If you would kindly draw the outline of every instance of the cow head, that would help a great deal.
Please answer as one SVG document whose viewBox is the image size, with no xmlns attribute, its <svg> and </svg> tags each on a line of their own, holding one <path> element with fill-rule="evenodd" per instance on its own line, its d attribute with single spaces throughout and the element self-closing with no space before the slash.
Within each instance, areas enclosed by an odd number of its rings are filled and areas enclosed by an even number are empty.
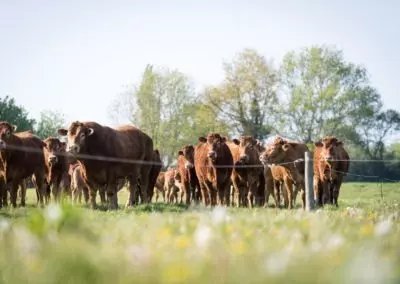
<svg viewBox="0 0 400 284">
<path fill-rule="evenodd" d="M 260 159 L 263 164 L 275 164 L 279 163 L 284 162 L 285 156 L 286 156 L 286 152 L 292 148 L 293 146 L 286 140 L 282 138 L 278 137 L 274 141 L 269 147 L 267 147 L 264 153 L 260 155 Z"/>
<path fill-rule="evenodd" d="M 207 157 L 213 162 L 217 161 L 218 156 L 217 152 L 218 153 L 223 145 L 224 145 L 226 141 L 226 137 L 224 137 L 217 133 L 209 133 L 206 138 L 204 137 L 199 137 L 199 141 L 206 144 L 208 149 Z"/>
<path fill-rule="evenodd" d="M 5 121 L 1 121 L 3 122 L 0 122 L 0 150 L 2 150 L 6 149 L 7 143 L 9 142 L 12 135 L 15 131 L 16 131 L 17 127 L 16 125 L 13 125 Z"/>
<path fill-rule="evenodd" d="M 72 123 L 71 124 L 68 130 L 64 129 L 60 129 L 57 131 L 59 135 L 63 136 L 67 136 L 67 152 L 72 154 L 75 155 L 84 152 L 87 144 L 87 140 L 89 136 L 93 135 L 94 131 L 94 129 L 89 127 L 78 121 Z"/>
<path fill-rule="evenodd" d="M 242 136 L 238 139 L 232 139 L 233 143 L 239 146 L 239 162 L 242 164 L 249 164 L 251 157 L 258 154 L 257 148 L 257 143 L 258 141 L 251 136 Z"/>
<path fill-rule="evenodd" d="M 330 136 L 326 136 L 320 141 L 314 143 L 315 146 L 321 149 L 320 154 L 320 159 L 328 163 L 333 163 L 335 159 L 336 155 L 336 151 L 337 147 L 341 147 L 343 146 L 343 142 L 338 140 L 336 137 Z"/>
<path fill-rule="evenodd" d="M 183 157 L 185 161 L 185 163 L 184 165 L 186 169 L 192 169 L 194 166 L 194 149 L 193 145 L 184 145 L 180 151 L 179 149 L 178 155 Z"/>
<path fill-rule="evenodd" d="M 174 179 L 180 183 L 181 181 L 181 176 L 178 170 L 175 170 Z"/>
<path fill-rule="evenodd" d="M 44 147 L 44 154 L 45 152 L 46 161 L 50 166 L 54 166 L 58 161 L 58 156 L 66 150 L 66 143 L 62 142 L 58 139 L 53 137 L 48 137 L 43 141 L 45 146 Z"/>
</svg>

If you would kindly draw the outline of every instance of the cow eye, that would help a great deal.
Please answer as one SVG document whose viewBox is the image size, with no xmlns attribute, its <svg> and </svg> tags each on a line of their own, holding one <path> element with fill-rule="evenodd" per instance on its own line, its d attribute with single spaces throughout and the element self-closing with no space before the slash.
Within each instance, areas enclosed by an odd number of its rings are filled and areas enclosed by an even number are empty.
<svg viewBox="0 0 400 284">
<path fill-rule="evenodd" d="M 4 133 L 8 136 L 9 136 L 11 132 L 9 131 L 11 130 L 8 130 Z"/>
</svg>

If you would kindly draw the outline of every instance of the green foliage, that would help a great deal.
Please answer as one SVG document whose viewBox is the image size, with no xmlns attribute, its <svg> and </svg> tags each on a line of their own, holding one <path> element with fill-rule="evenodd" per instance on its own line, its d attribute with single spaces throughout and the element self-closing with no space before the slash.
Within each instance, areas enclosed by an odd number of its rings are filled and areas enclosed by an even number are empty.
<svg viewBox="0 0 400 284">
<path fill-rule="evenodd" d="M 278 80 L 276 72 L 263 56 L 251 49 L 245 49 L 240 53 L 230 62 L 225 62 L 223 66 L 225 74 L 225 79 L 219 86 L 207 88 L 204 93 L 206 103 L 214 109 L 230 126 L 236 130 L 236 134 L 245 135 L 252 135 L 257 138 L 264 138 L 270 133 L 273 126 L 274 114 L 277 109 L 277 100 L 276 91 Z"/>
<path fill-rule="evenodd" d="M 9 123 L 17 125 L 17 131 L 33 130 L 34 124 L 35 124 L 35 120 L 28 117 L 28 113 L 25 108 L 16 104 L 15 99 L 8 96 L 0 99 L 0 120 L 9 122 Z"/>
<path fill-rule="evenodd" d="M 64 116 L 61 112 L 57 111 L 47 110 L 45 110 L 41 112 L 39 121 L 37 125 L 36 133 L 41 139 L 45 139 L 50 136 L 54 137 L 58 137 L 57 130 L 65 126 L 66 122 Z"/>
</svg>

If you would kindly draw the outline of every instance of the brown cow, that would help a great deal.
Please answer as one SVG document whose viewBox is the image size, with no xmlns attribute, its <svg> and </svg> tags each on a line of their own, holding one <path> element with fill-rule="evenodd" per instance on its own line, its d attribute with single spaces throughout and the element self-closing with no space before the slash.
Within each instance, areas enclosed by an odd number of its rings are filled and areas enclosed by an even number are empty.
<svg viewBox="0 0 400 284">
<path fill-rule="evenodd" d="M 169 168 L 166 172 L 165 174 L 164 189 L 165 195 L 168 203 L 172 203 L 175 199 L 176 203 L 178 200 L 178 194 L 180 190 L 179 185 L 178 179 L 180 179 L 180 177 L 176 175 L 177 171 L 177 170 L 173 168 Z"/>
<path fill-rule="evenodd" d="M 302 208 L 305 209 L 305 193 L 304 170 L 304 154 L 308 151 L 308 147 L 304 143 L 290 142 L 277 136 L 275 140 L 260 157 L 260 159 L 264 165 L 279 164 L 285 169 L 286 173 L 284 173 L 285 179 L 285 184 L 289 200 L 288 209 L 293 208 L 294 197 L 293 192 L 293 183 L 301 189 L 302 204 Z"/>
<path fill-rule="evenodd" d="M 158 176 L 160 172 L 162 167 L 162 163 L 160 155 L 160 154 L 157 148 L 153 152 L 153 157 L 152 161 L 155 163 L 151 165 L 151 168 L 149 176 L 148 187 L 148 191 L 147 195 L 148 201 L 146 202 L 151 202 L 152 198 L 154 194 L 154 188 L 156 184 Z M 143 203 L 143 199 L 141 199 L 142 201 Z"/>
<path fill-rule="evenodd" d="M 325 136 L 322 140 L 315 143 L 314 160 L 314 195 L 318 206 L 322 206 L 326 202 L 338 206 L 338 198 L 342 182 L 348 171 L 350 163 L 348 153 L 343 147 L 343 142 L 338 140 L 335 136 Z"/>
<path fill-rule="evenodd" d="M 61 141 L 57 138 L 53 137 L 48 137 L 43 141 L 45 145 L 44 150 L 44 154 L 46 169 L 47 183 L 51 188 L 53 195 L 54 200 L 59 203 L 60 199 L 61 194 L 69 194 L 70 181 L 68 172 L 69 166 L 66 155 L 65 149 L 66 143 Z"/>
<path fill-rule="evenodd" d="M 125 206 L 132 206 L 134 202 L 135 191 L 138 184 L 138 179 L 141 178 L 141 189 L 143 200 L 148 201 L 147 196 L 151 166 L 149 164 L 153 158 L 153 141 L 148 135 L 136 127 L 127 125 L 114 128 L 103 126 L 95 122 L 82 122 L 76 121 L 71 123 L 68 130 L 64 129 L 59 129 L 57 134 L 68 137 L 68 152 L 75 156 L 81 165 L 82 176 L 90 191 L 90 201 L 92 208 L 97 208 L 96 199 L 97 187 L 102 186 L 106 186 L 107 201 L 109 209 L 118 209 L 117 184 L 117 180 L 121 178 L 128 178 L 130 187 L 129 199 Z"/>
<path fill-rule="evenodd" d="M 260 204 L 259 197 L 257 194 L 260 181 L 260 177 L 263 173 L 263 166 L 260 161 L 259 157 L 259 153 L 256 147 L 258 141 L 251 136 L 242 136 L 238 139 L 233 139 L 233 141 L 239 148 L 239 157 L 238 161 L 235 161 L 235 169 L 241 180 L 243 180 L 246 184 L 246 191 L 242 193 L 242 197 L 247 198 L 248 207 L 252 208 L 254 204 L 254 197 L 258 198 L 257 199 L 257 203 Z M 252 168 L 248 168 L 245 166 L 250 166 L 251 164 Z M 242 166 L 244 168 L 239 168 Z M 237 170 L 236 167 L 239 167 Z"/>
<path fill-rule="evenodd" d="M 196 174 L 198 178 L 201 190 L 203 203 L 206 206 L 210 205 L 215 206 L 217 202 L 217 195 L 220 206 L 224 204 L 229 205 L 229 198 L 231 178 L 233 167 L 233 158 L 230 150 L 226 143 L 226 138 L 217 133 L 212 133 L 205 137 L 199 137 L 199 144 L 196 145 L 194 157 Z"/>
<path fill-rule="evenodd" d="M 156 191 L 155 194 L 155 202 L 158 202 L 159 194 L 161 194 L 163 198 L 163 202 L 166 202 L 164 187 L 165 179 L 165 172 L 160 172 L 157 178 L 155 186 Z"/>
<path fill-rule="evenodd" d="M 246 206 L 247 202 L 246 201 L 245 195 L 246 187 L 246 183 L 242 178 L 243 175 L 239 175 L 238 171 L 244 171 L 244 169 L 240 168 L 236 168 L 234 167 L 231 174 L 231 181 L 233 189 L 232 195 L 232 199 L 231 204 L 232 206 L 236 205 L 236 207 Z M 239 162 L 240 154 L 239 150 L 239 146 L 225 138 L 226 140 L 226 144 L 229 148 L 231 152 L 233 160 L 234 165 Z"/>
<path fill-rule="evenodd" d="M 84 181 L 82 176 L 81 169 L 80 165 L 77 163 L 75 164 L 70 166 L 70 171 L 69 171 L 71 178 L 71 186 L 72 199 L 73 203 L 77 203 L 77 200 L 80 204 L 81 203 L 82 197 L 82 192 L 83 194 L 85 203 L 88 204 L 89 202 L 89 190 Z"/>
<path fill-rule="evenodd" d="M 177 171 L 179 173 L 181 180 L 181 185 L 183 193 L 185 196 L 185 200 L 186 204 L 190 204 L 192 199 L 196 204 L 200 198 L 200 187 L 198 179 L 196 175 L 194 164 L 194 149 L 193 145 L 185 145 L 178 151 L 177 167 Z"/>
<path fill-rule="evenodd" d="M 33 175 L 34 179 L 34 182 L 39 193 L 39 200 L 41 205 L 44 205 L 43 198 L 45 194 L 45 166 L 43 150 L 44 144 L 39 138 L 28 131 L 25 132 L 15 133 L 16 126 L 4 121 L 0 123 L 0 162 L 2 165 L 3 173 L 4 177 L 0 183 L 0 189 L 1 201 L 6 192 L 7 186 L 10 186 L 10 197 L 12 206 L 16 208 L 16 205 L 18 187 L 23 180 Z"/>
</svg>

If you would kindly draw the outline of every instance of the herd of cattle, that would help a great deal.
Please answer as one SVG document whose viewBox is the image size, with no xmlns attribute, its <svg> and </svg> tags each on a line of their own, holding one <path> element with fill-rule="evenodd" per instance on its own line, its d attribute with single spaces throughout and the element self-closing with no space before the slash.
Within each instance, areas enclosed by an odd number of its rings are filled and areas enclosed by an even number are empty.
<svg viewBox="0 0 400 284">
<path fill-rule="evenodd" d="M 67 143 L 53 137 L 42 140 L 30 131 L 16 132 L 16 126 L 4 121 L 0 125 L 0 207 L 8 205 L 8 192 L 12 207 L 17 207 L 17 196 L 20 191 L 21 206 L 25 206 L 26 182 L 31 179 L 36 189 L 38 205 L 42 206 L 50 201 L 52 195 L 55 202 L 59 202 L 62 197 L 69 196 L 75 202 L 80 202 L 83 194 L 85 203 L 90 204 L 91 208 L 96 208 L 97 190 L 102 204 L 111 209 L 118 209 L 117 193 L 126 184 L 129 189 L 129 196 L 126 207 L 141 203 L 150 203 L 154 196 L 157 203 L 161 195 L 164 202 L 179 202 L 187 204 L 221 205 L 242 207 L 267 206 L 270 194 L 274 199 L 275 207 L 284 206 L 289 209 L 293 208 L 298 191 L 301 193 L 302 207 L 305 208 L 305 172 L 304 155 L 309 149 L 305 144 L 278 137 L 269 146 L 250 136 L 245 136 L 229 141 L 227 137 L 214 132 L 204 137 L 199 137 L 198 145 L 184 145 L 177 154 L 177 167 L 162 171 L 162 164 L 159 151 L 153 148 L 152 138 L 134 126 L 107 127 L 94 122 L 72 122 L 68 129 L 58 129 L 58 135 L 67 137 Z M 332 136 L 327 136 L 314 144 L 314 197 L 317 205 L 331 204 L 338 205 L 338 198 L 342 181 L 349 168 L 349 157 L 341 141 Z"/>
</svg>

